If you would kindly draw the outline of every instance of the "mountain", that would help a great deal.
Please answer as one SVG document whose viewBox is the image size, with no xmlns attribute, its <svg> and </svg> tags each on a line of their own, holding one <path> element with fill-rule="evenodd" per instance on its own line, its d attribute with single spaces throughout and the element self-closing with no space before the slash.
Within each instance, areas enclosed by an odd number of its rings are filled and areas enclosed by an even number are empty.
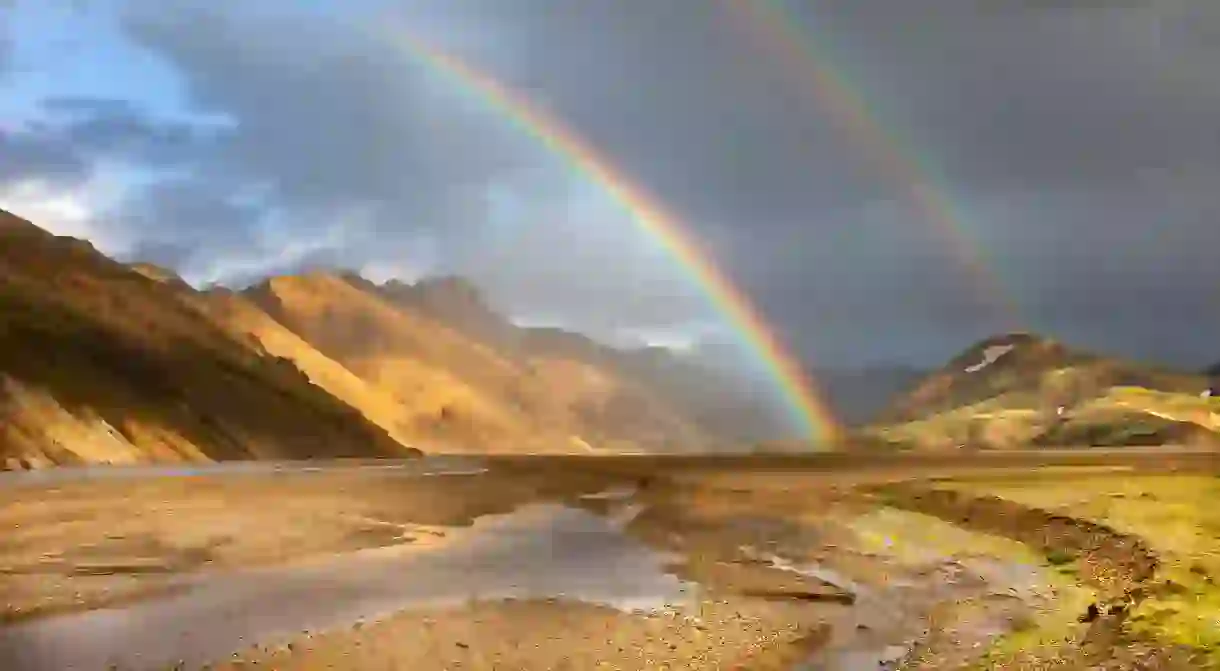
<svg viewBox="0 0 1220 671">
<path fill-rule="evenodd" d="M 518 327 L 495 309 L 472 283 L 458 276 L 376 284 L 354 273 L 320 272 L 267 278 L 245 288 L 196 290 L 170 270 L 146 263 L 120 264 L 99 253 L 86 242 L 50 234 L 6 212 L 0 219 L 0 341 L 1 463 L 8 467 L 87 462 L 142 462 L 404 456 L 427 452 L 673 452 L 730 450 L 785 436 L 789 430 L 767 383 L 734 373 L 736 351 L 707 351 L 698 359 L 660 347 L 619 349 L 566 329 Z"/>
<path fill-rule="evenodd" d="M 507 359 L 546 370 L 559 361 L 569 368 L 576 364 L 614 378 L 621 392 L 615 404 L 620 410 L 606 417 L 605 423 L 636 421 L 635 417 L 647 417 L 632 409 L 633 403 L 671 417 L 664 422 L 688 441 L 697 439 L 705 450 L 736 449 L 744 444 L 784 434 L 787 429 L 783 418 L 777 417 L 771 403 L 748 382 L 730 372 L 661 347 L 622 349 L 603 344 L 585 335 L 556 327 L 518 327 L 491 308 L 475 286 L 462 278 L 444 277 L 423 280 L 412 285 L 391 281 L 377 288 L 380 294 L 400 309 L 419 311 L 495 351 Z M 552 390 L 571 386 L 551 378 Z M 683 429 L 673 420 L 682 417 Z"/>
<path fill-rule="evenodd" d="M 382 426 L 428 449 L 440 451 L 577 452 L 596 450 L 684 451 L 706 449 L 717 441 L 666 399 L 614 366 L 612 350 L 578 334 L 517 328 L 489 307 L 474 286 L 458 278 L 440 278 L 409 285 L 394 281 L 379 286 L 355 274 L 317 274 L 272 278 L 242 291 L 239 297 L 305 341 L 319 353 L 361 379 L 377 396 Z M 311 373 L 316 382 L 360 409 L 369 403 Z M 308 373 L 307 364 L 281 349 Z"/>
<path fill-rule="evenodd" d="M 353 408 L 309 382 L 297 367 L 262 350 L 253 339 L 239 339 L 200 308 L 191 289 L 171 274 L 145 265 L 138 270 L 114 262 L 83 241 L 53 235 L 10 213 L 0 211 L 0 440 L 0 457 L 7 468 L 88 462 L 127 462 L 403 456 L 419 453 L 399 443 Z"/>
<path fill-rule="evenodd" d="M 1220 437 L 1220 404 L 1202 395 L 1208 384 L 1205 376 L 1172 371 L 1089 353 L 1034 334 L 1016 333 L 993 337 L 972 346 L 894 401 L 864 433 L 898 446 L 924 449 L 993 448 L 1076 445 L 1118 446 L 1193 442 L 1216 443 Z"/>
</svg>

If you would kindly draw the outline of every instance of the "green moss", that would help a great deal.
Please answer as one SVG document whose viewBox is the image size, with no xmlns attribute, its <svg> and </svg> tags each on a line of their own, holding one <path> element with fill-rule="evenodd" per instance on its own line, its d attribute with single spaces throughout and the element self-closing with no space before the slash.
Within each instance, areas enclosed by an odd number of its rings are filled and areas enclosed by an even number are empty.
<svg viewBox="0 0 1220 671">
<path fill-rule="evenodd" d="M 1220 669 L 1220 505 L 1220 480 L 1213 476 L 1177 475 L 1150 476 L 1093 476 L 1061 480 L 973 483 L 960 481 L 945 486 L 999 496 L 1027 505 L 1048 508 L 1106 524 L 1119 531 L 1140 536 L 1159 554 L 1161 564 L 1151 598 L 1144 600 L 1127 621 L 1129 632 L 1169 644 L 1181 644 L 1206 653 L 1208 658 L 1203 668 Z M 1065 561 L 1057 567 L 1067 572 L 1075 568 Z"/>
<path fill-rule="evenodd" d="M 1053 566 L 1059 566 L 1075 562 L 1077 557 L 1075 553 L 1060 549 L 1051 549 L 1046 555 L 1047 561 Z"/>
</svg>

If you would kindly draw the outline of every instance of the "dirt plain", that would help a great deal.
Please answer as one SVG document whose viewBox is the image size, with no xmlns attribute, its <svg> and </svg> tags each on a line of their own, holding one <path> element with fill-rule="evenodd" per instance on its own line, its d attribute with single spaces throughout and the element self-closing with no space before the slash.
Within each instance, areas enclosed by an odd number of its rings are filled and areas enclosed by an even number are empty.
<svg viewBox="0 0 1220 671">
<path fill-rule="evenodd" d="M 1207 668 L 1209 662 L 1181 631 L 1148 626 L 1166 567 L 1194 568 L 1198 585 L 1210 574 L 1146 538 L 1148 530 L 1087 508 L 1074 513 L 1062 499 L 1063 491 L 1146 492 L 1150 483 L 1214 480 L 1216 457 L 1208 452 L 1108 452 L 873 459 L 837 455 L 820 458 L 501 458 L 433 471 L 320 467 L 320 471 L 8 482 L 0 491 L 0 595 L 8 622 L 0 630 L 0 668 L 75 668 L 476 669 L 674 669 Z M 113 628 L 118 617 L 145 623 L 136 629 Z M 121 649 L 123 635 L 147 651 Z M 78 643 L 70 656 L 62 657 L 62 641 Z M 316 599 L 294 601 L 301 590 L 318 592 Z M 1196 543 L 1195 564 L 1212 555 Z M 240 632 L 228 639 L 209 629 Z"/>
</svg>

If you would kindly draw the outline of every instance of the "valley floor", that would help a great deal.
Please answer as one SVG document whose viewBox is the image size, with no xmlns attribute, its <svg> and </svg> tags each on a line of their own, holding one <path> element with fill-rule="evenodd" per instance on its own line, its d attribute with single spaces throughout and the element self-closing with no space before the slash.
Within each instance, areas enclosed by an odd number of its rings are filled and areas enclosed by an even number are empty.
<svg viewBox="0 0 1220 671">
<path fill-rule="evenodd" d="M 1220 524 L 1206 503 L 1220 493 L 1216 454 L 1165 450 L 935 457 L 547 458 L 428 459 L 378 467 L 282 468 L 123 477 L 13 477 L 0 482 L 0 597 L 6 621 L 0 628 L 0 669 L 274 668 L 279 669 L 876 669 L 1205 668 L 1219 591 Z"/>
</svg>

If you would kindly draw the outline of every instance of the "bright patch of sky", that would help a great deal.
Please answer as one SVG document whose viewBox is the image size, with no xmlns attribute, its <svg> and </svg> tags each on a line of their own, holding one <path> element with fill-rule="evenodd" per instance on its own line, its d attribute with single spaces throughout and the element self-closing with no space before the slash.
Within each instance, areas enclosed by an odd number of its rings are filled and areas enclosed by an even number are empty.
<svg viewBox="0 0 1220 671">
<path fill-rule="evenodd" d="M 130 232 L 105 225 L 106 214 L 118 206 L 128 189 L 149 179 L 146 172 L 119 165 L 104 165 L 83 183 L 69 187 L 51 185 L 35 179 L 23 180 L 0 186 L 0 208 L 15 213 L 36 223 L 53 234 L 90 240 L 101 252 L 112 255 L 122 255 L 130 251 L 137 241 Z"/>
<path fill-rule="evenodd" d="M 42 102 L 53 97 L 126 101 L 153 117 L 214 124 L 226 121 L 214 116 L 204 117 L 190 113 L 181 79 L 171 66 L 125 39 L 119 24 L 122 5 L 118 0 L 16 0 L 0 11 L 12 49 L 0 104 L 0 130 L 18 131 L 34 122 L 48 120 Z M 173 175 L 139 166 L 112 161 L 100 161 L 94 165 L 93 176 L 83 184 L 67 189 L 27 180 L 5 186 L 0 196 L 0 205 L 22 215 L 57 234 L 88 239 L 107 254 L 124 254 L 135 242 L 98 222 L 117 209 L 124 196 L 144 185 Z"/>
<path fill-rule="evenodd" d="M 168 65 L 124 39 L 118 24 L 118 3 L 114 1 L 72 2 L 65 0 L 17 0 L 7 11 L 6 21 L 13 44 L 12 66 L 4 95 L 0 100 L 0 118 L 27 122 L 37 118 L 39 102 L 44 98 L 65 96 L 131 100 L 158 116 L 182 117 L 187 115 L 180 78 Z"/>
</svg>

